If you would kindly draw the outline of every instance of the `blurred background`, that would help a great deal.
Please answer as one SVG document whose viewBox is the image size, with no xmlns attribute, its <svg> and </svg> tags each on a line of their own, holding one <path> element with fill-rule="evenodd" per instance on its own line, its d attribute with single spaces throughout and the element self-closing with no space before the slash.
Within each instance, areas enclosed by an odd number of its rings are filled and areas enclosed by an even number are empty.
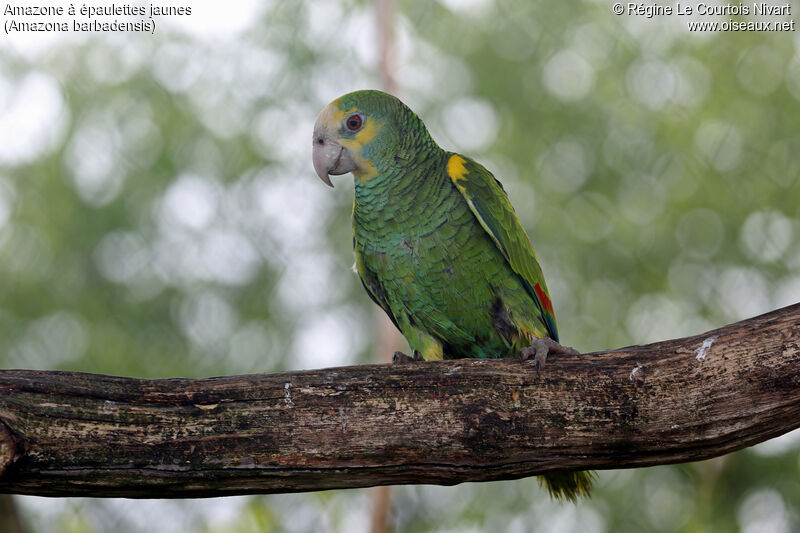
<svg viewBox="0 0 800 533">
<path fill-rule="evenodd" d="M 317 179 L 309 157 L 315 115 L 329 100 L 354 89 L 391 86 L 421 116 L 441 146 L 471 155 L 500 177 L 536 247 L 552 293 L 563 341 L 586 352 L 694 334 L 800 301 L 800 32 L 688 32 L 685 16 L 615 16 L 608 1 L 532 2 L 528 0 L 264 1 L 191 1 L 191 16 L 159 18 L 155 35 L 126 33 L 26 33 L 0 36 L 0 365 L 5 368 L 64 369 L 143 377 L 193 377 L 303 369 L 374 362 L 387 356 L 375 310 L 352 271 L 351 226 L 352 178 L 340 177 L 332 191 Z M 198 500 L 13 499 L 25 532 L 309 532 L 313 531 L 682 532 L 726 531 L 787 533 L 800 530 L 800 435 L 796 432 L 711 461 L 654 468 L 600 472 L 594 496 L 578 505 L 552 503 L 533 478 L 509 482 L 362 490 Z M 793 1 L 791 15 L 765 20 L 792 20 L 799 6 Z"/>
</svg>

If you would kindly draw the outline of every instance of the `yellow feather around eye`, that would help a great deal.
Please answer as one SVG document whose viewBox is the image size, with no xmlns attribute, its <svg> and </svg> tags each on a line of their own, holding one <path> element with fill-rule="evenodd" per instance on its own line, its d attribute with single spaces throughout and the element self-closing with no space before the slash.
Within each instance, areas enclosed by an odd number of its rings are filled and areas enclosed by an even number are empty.
<svg viewBox="0 0 800 533">
<path fill-rule="evenodd" d="M 361 153 L 363 146 L 369 143 L 377 136 L 378 132 L 383 124 L 372 117 L 368 117 L 362 129 L 357 132 L 352 139 L 340 138 L 339 143 L 350 151 L 350 155 L 359 167 L 359 169 L 352 172 L 361 182 L 365 182 L 370 178 L 377 176 L 378 172 L 371 160 L 363 156 Z M 335 112 L 333 116 L 335 121 L 339 123 L 343 122 L 346 117 L 358 111 L 355 107 L 345 111 L 341 110 Z"/>
</svg>

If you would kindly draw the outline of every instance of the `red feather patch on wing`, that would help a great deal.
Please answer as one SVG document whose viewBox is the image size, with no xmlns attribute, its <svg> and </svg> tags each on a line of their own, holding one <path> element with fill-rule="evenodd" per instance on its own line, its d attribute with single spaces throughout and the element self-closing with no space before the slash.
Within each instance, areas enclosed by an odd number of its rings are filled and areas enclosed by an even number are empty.
<svg viewBox="0 0 800 533">
<path fill-rule="evenodd" d="M 554 312 L 553 309 L 552 304 L 546 292 L 541 288 L 539 283 L 535 283 L 534 289 L 541 303 L 544 310 L 552 314 Z"/>
</svg>

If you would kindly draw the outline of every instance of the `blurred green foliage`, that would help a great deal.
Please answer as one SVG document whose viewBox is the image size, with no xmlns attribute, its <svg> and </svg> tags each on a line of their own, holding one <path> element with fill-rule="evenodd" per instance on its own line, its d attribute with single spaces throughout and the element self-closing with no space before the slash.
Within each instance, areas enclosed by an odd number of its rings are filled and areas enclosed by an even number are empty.
<svg viewBox="0 0 800 533">
<path fill-rule="evenodd" d="M 351 271 L 350 180 L 341 177 L 332 192 L 319 183 L 310 164 L 310 134 L 317 110 L 347 90 L 378 86 L 375 15 L 369 2 L 256 2 L 234 6 L 197 1 L 191 19 L 161 23 L 155 36 L 126 35 L 3 37 L 0 46 L 0 361 L 3 367 L 66 369 L 148 377 L 203 376 L 354 364 L 374 360 L 373 307 Z M 606 2 L 455 1 L 428 2 L 405 0 L 396 5 L 396 74 L 400 95 L 418 112 L 442 146 L 469 154 L 488 166 L 504 183 L 544 265 L 565 342 L 589 351 L 692 334 L 800 301 L 800 41 L 795 33 L 688 33 L 684 18 L 615 16 Z M 794 434 L 703 463 L 601 473 L 594 497 L 575 506 L 550 503 L 534 479 L 450 487 L 399 487 L 393 490 L 392 524 L 397 531 L 619 532 L 794 531 L 800 529 L 798 438 Z M 370 517 L 367 491 L 249 497 L 195 502 L 19 498 L 31 531 L 365 531 Z"/>
</svg>

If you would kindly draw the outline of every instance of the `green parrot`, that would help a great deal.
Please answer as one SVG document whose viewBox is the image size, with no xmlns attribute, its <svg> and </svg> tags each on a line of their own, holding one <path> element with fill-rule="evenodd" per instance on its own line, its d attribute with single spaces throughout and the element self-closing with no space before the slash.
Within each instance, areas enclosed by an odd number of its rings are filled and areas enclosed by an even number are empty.
<svg viewBox="0 0 800 533">
<path fill-rule="evenodd" d="M 354 174 L 355 190 L 353 213 L 355 267 L 368 294 L 388 315 L 407 340 L 414 355 L 395 354 L 395 361 L 423 359 L 427 361 L 465 357 L 483 358 L 516 357 L 535 360 L 537 371 L 542 369 L 548 352 L 573 354 L 578 351 L 558 344 L 556 321 L 543 274 L 531 244 L 500 182 L 483 166 L 465 156 L 441 149 L 433 140 L 420 118 L 396 97 L 373 89 L 349 93 L 331 102 L 320 112 L 313 131 L 313 162 L 316 173 L 329 187 L 333 185 L 328 175 Z M 575 500 L 578 495 L 588 495 L 594 476 L 587 471 L 543 474 L 540 479 L 554 497 Z"/>
</svg>

